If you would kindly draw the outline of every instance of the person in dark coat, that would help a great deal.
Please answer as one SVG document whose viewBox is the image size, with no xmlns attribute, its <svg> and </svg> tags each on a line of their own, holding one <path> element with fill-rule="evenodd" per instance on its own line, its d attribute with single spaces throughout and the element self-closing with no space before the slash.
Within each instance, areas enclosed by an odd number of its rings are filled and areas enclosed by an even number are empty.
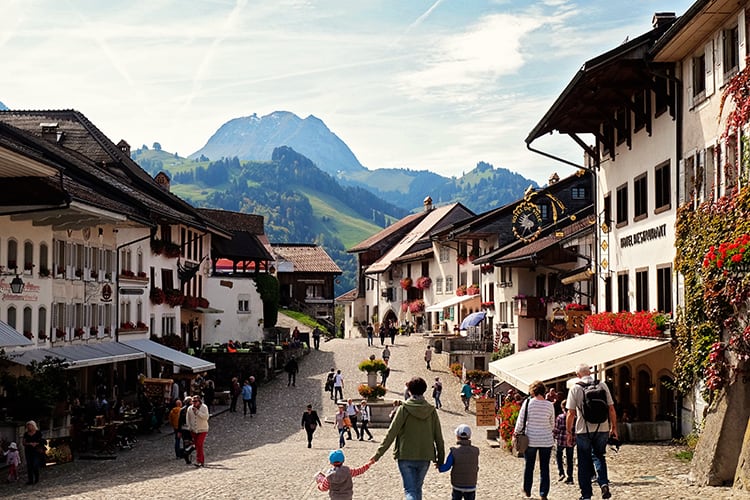
<svg viewBox="0 0 750 500">
<path fill-rule="evenodd" d="M 301 423 L 307 434 L 307 447 L 311 449 L 312 438 L 313 440 L 313 435 L 317 427 L 321 426 L 321 422 L 318 415 L 316 411 L 312 409 L 312 405 L 308 404 L 305 412 L 303 413 Z"/>
<path fill-rule="evenodd" d="M 38 483 L 40 474 L 40 470 L 45 461 L 46 451 L 46 441 L 34 420 L 26 422 L 26 431 L 22 438 L 22 443 L 26 460 L 28 480 L 26 484 L 30 485 Z"/>
<path fill-rule="evenodd" d="M 291 386 L 296 386 L 296 375 L 299 371 L 299 367 L 297 362 L 295 358 L 291 357 L 286 364 L 284 368 L 288 375 L 288 386 L 293 385 Z"/>
<path fill-rule="evenodd" d="M 389 329 L 389 333 L 391 342 L 391 346 L 395 344 L 395 339 L 397 331 L 397 329 L 393 321 L 390 325 Z"/>
<path fill-rule="evenodd" d="M 381 343 L 381 346 L 383 346 L 385 342 L 386 334 L 386 328 L 384 324 L 381 324 L 379 330 L 379 335 Z"/>
<path fill-rule="evenodd" d="M 248 380 L 250 386 L 252 390 L 250 401 L 250 411 L 251 417 L 256 414 L 257 410 L 258 384 L 254 376 L 250 376 Z"/>
</svg>

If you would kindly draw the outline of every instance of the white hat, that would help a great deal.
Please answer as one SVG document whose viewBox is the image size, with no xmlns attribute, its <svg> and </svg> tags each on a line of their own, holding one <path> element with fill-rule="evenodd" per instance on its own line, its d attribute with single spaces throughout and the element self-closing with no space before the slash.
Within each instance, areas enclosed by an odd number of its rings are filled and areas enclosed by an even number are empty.
<svg viewBox="0 0 750 500">
<path fill-rule="evenodd" d="M 15 442 L 11 442 L 9 446 L 9 449 L 16 450 L 17 448 L 17 444 Z"/>
<path fill-rule="evenodd" d="M 472 433 L 471 429 L 468 425 L 464 424 L 460 424 L 455 430 L 456 437 L 468 439 L 471 438 Z"/>
</svg>

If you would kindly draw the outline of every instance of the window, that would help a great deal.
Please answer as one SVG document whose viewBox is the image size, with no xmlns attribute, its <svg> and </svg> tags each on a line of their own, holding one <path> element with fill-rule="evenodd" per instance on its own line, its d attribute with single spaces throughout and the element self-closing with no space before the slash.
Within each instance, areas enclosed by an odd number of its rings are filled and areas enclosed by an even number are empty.
<svg viewBox="0 0 750 500">
<path fill-rule="evenodd" d="M 613 303 L 612 302 L 612 280 L 611 276 L 607 276 L 604 280 L 605 307 L 605 311 L 611 312 Z"/>
<path fill-rule="evenodd" d="M 16 328 L 16 321 L 17 323 L 16 317 L 17 311 L 15 306 L 9 306 L 7 312 L 7 323 L 10 327 L 15 328 Z"/>
<path fill-rule="evenodd" d="M 250 312 L 250 301 L 247 299 L 240 299 L 242 298 L 238 299 L 238 306 L 237 311 L 242 313 L 246 313 Z"/>
<path fill-rule="evenodd" d="M 617 187 L 616 194 L 616 223 L 618 227 L 621 226 L 626 225 L 628 221 L 628 189 L 627 184 Z"/>
<path fill-rule="evenodd" d="M 23 325 L 23 331 L 24 333 L 28 332 L 33 334 L 32 329 L 32 308 L 26 305 L 23 310 L 23 319 L 22 317 Z"/>
<path fill-rule="evenodd" d="M 468 286 L 467 279 L 467 272 L 464 271 L 459 273 L 459 281 L 458 285 L 461 286 L 461 285 Z"/>
<path fill-rule="evenodd" d="M 647 175 L 644 173 L 634 179 L 634 221 L 642 220 L 647 217 L 647 194 L 648 190 L 647 183 Z"/>
<path fill-rule="evenodd" d="M 585 187 L 575 187 L 571 188 L 571 198 L 575 200 L 585 200 L 586 198 L 586 191 Z"/>
<path fill-rule="evenodd" d="M 41 243 L 39 249 L 39 272 L 49 272 L 49 258 L 48 253 L 49 255 L 48 247 L 46 243 Z"/>
<path fill-rule="evenodd" d="M 47 322 L 46 307 L 40 307 L 38 311 L 38 328 L 39 336 L 47 335 Z"/>
<path fill-rule="evenodd" d="M 7 268 L 15 270 L 18 266 L 18 254 L 18 245 L 15 239 L 9 239 L 7 243 Z"/>
<path fill-rule="evenodd" d="M 162 289 L 165 291 L 174 289 L 173 269 L 161 269 L 161 281 Z"/>
<path fill-rule="evenodd" d="M 649 296 L 648 290 L 649 284 L 648 273 L 648 269 L 636 270 L 635 276 L 636 286 L 636 311 L 649 311 Z"/>
<path fill-rule="evenodd" d="M 175 317 L 171 315 L 164 315 L 162 318 L 162 336 L 173 334 L 175 333 Z"/>
<path fill-rule="evenodd" d="M 472 271 L 472 284 L 479 284 L 480 282 L 480 270 L 478 269 L 476 269 Z"/>
<path fill-rule="evenodd" d="M 453 276 L 449 276 L 445 278 L 445 292 L 448 293 L 452 293 L 453 291 Z"/>
<path fill-rule="evenodd" d="M 443 279 L 444 278 L 440 277 L 435 280 L 435 293 L 438 294 L 442 294 L 443 292 Z"/>
<path fill-rule="evenodd" d="M 440 246 L 439 249 L 439 256 L 440 262 L 448 262 L 450 253 L 450 248 L 446 246 Z"/>
<path fill-rule="evenodd" d="M 629 302 L 629 283 L 628 279 L 629 277 L 627 272 L 623 273 L 619 273 L 617 277 L 618 291 L 618 311 L 630 311 Z"/>
<path fill-rule="evenodd" d="M 308 284 L 305 288 L 305 297 L 309 299 L 319 298 L 323 298 L 323 285 L 319 284 Z"/>
<path fill-rule="evenodd" d="M 624 143 L 628 137 L 628 120 L 629 112 L 625 110 L 618 110 L 615 115 L 615 127 L 617 135 L 617 145 Z"/>
<path fill-rule="evenodd" d="M 671 208 L 671 196 L 670 165 L 668 162 L 655 168 L 655 214 Z"/>
<path fill-rule="evenodd" d="M 24 242 L 24 254 L 23 267 L 24 271 L 32 271 L 34 263 L 33 254 L 33 244 L 29 241 Z"/>
<path fill-rule="evenodd" d="M 547 203 L 543 203 L 538 205 L 538 207 L 540 211 L 542 221 L 546 221 L 545 222 L 550 220 L 550 207 Z"/>
<path fill-rule="evenodd" d="M 693 58 L 692 63 L 692 73 L 693 97 L 696 98 L 704 94 L 706 90 L 706 60 L 705 53 L 703 53 Z"/>
<path fill-rule="evenodd" d="M 603 202 L 603 211 L 604 221 L 608 227 L 611 226 L 612 221 L 611 212 L 611 193 L 607 193 L 604 197 Z"/>
<path fill-rule="evenodd" d="M 666 313 L 672 313 L 672 294 L 671 290 L 672 286 L 672 272 L 671 265 L 662 266 L 657 268 L 657 307 L 658 311 Z"/>
<path fill-rule="evenodd" d="M 738 26 L 733 27 L 725 30 L 723 30 L 722 36 L 723 60 L 723 68 L 725 80 L 737 72 L 739 65 L 739 33 Z"/>
<path fill-rule="evenodd" d="M 646 103 L 647 99 L 650 99 L 650 94 L 646 91 L 641 91 L 636 93 L 633 99 L 634 111 L 634 122 L 633 126 L 635 133 L 645 127 L 648 116 L 646 108 Z"/>
<path fill-rule="evenodd" d="M 667 79 L 662 77 L 656 77 L 654 84 L 654 95 L 655 93 L 654 106 L 655 116 L 657 117 L 667 111 L 668 107 L 668 90 L 669 88 Z"/>
</svg>

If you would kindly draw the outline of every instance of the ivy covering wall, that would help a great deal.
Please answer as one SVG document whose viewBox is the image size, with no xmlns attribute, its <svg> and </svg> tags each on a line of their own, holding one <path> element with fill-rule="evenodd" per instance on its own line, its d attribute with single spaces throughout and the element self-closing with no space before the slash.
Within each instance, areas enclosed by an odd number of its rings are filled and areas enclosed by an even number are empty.
<svg viewBox="0 0 750 500">
<path fill-rule="evenodd" d="M 280 287 L 278 279 L 274 275 L 260 273 L 255 277 L 256 287 L 263 302 L 263 319 L 264 327 L 269 328 L 276 325 L 280 300 Z"/>
</svg>

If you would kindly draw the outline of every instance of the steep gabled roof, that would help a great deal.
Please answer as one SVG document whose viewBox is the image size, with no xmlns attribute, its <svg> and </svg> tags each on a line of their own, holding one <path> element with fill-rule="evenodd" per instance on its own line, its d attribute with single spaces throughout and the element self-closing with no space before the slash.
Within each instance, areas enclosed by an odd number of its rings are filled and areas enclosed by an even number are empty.
<svg viewBox="0 0 750 500">
<path fill-rule="evenodd" d="M 354 302 L 357 298 L 358 294 L 358 290 L 355 288 L 339 296 L 334 299 L 336 303 L 349 302 Z"/>
<path fill-rule="evenodd" d="M 717 30 L 727 22 L 727 18 L 737 11 L 740 3 L 735 0 L 698 0 L 691 5 L 687 11 L 674 22 L 659 40 L 655 43 L 650 52 L 655 62 L 677 62 L 691 54 L 695 49 L 696 45 L 705 43 Z"/>
<path fill-rule="evenodd" d="M 328 273 L 341 274 L 342 271 L 321 246 L 313 244 L 272 244 L 273 252 L 280 258 L 293 264 L 295 272 Z"/>
<path fill-rule="evenodd" d="M 265 238 L 264 231 L 264 220 L 263 216 L 223 210 L 200 208 L 196 210 L 204 219 L 212 221 L 216 226 L 223 228 L 232 235 L 231 239 L 218 237 L 212 239 L 212 255 L 217 258 L 225 258 L 237 261 L 252 260 L 261 260 L 270 261 L 275 259 L 269 249 L 264 243 Z"/>
<path fill-rule="evenodd" d="M 256 235 L 260 235 L 264 234 L 264 217 L 261 215 L 230 211 L 219 209 L 198 208 L 197 211 L 205 217 L 224 227 L 225 229 L 233 231 L 241 231 Z"/>
<path fill-rule="evenodd" d="M 398 235 L 404 234 L 419 223 L 427 214 L 427 212 L 421 212 L 404 217 L 389 226 L 346 251 L 350 253 L 357 253 L 369 250 L 380 243 L 385 243 L 390 239 L 398 238 Z"/>
</svg>

